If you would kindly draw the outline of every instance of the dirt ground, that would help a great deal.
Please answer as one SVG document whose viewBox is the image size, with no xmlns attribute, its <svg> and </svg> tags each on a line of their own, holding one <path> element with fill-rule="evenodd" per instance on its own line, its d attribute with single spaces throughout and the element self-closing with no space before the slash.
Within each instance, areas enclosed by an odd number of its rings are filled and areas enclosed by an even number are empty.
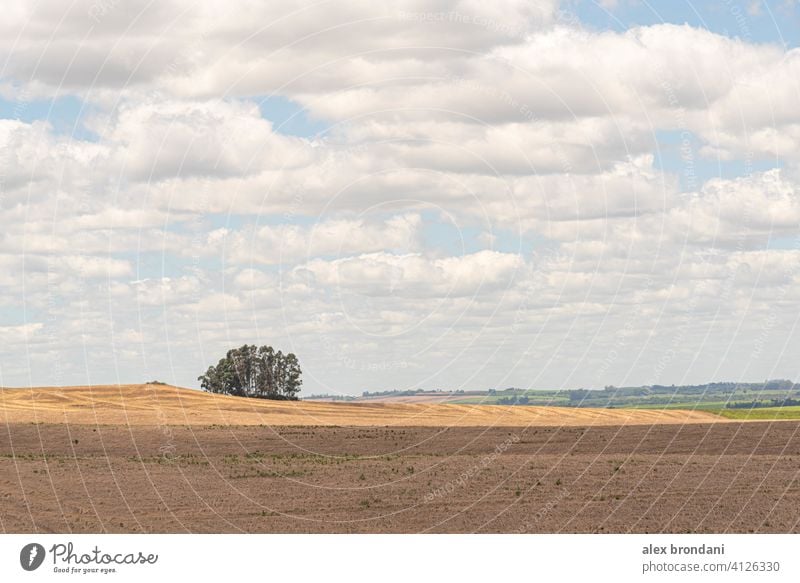
<svg viewBox="0 0 800 583">
<path fill-rule="evenodd" d="M 0 530 L 7 532 L 644 532 L 800 532 L 800 421 L 612 427 L 388 428 L 217 426 L 132 426 L 11 423 L 0 426 Z"/>
</svg>

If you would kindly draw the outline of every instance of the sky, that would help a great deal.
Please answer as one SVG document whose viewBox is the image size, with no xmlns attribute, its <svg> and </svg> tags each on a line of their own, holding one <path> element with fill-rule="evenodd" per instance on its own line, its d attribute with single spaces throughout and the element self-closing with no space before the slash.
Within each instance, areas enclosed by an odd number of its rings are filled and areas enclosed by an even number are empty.
<svg viewBox="0 0 800 583">
<path fill-rule="evenodd" d="M 0 31 L 0 386 L 130 383 L 156 380 L 189 387 L 232 346 L 263 343 L 298 354 L 304 373 L 304 395 L 402 389 L 567 388 L 800 378 L 800 190 L 800 9 L 796 1 L 714 1 L 403 0 L 396 2 L 148 0 L 8 0 Z"/>
</svg>

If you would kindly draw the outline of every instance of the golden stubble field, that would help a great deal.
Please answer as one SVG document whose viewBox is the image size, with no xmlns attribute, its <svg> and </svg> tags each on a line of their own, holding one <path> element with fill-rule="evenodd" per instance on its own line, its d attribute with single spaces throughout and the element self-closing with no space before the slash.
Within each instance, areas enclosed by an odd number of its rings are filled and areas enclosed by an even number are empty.
<svg viewBox="0 0 800 583">
<path fill-rule="evenodd" d="M 723 418 L 707 412 L 676 410 L 587 409 L 548 407 L 509 407 L 493 405 L 465 405 L 430 403 L 348 403 L 271 401 L 216 395 L 164 385 L 136 385 L 69 387 L 51 387 L 0 390 L 0 420 L 9 423 L 54 423 L 116 425 L 192 425 L 351 426 L 355 427 L 392 426 L 441 427 L 604 426 L 727 422 Z"/>
</svg>

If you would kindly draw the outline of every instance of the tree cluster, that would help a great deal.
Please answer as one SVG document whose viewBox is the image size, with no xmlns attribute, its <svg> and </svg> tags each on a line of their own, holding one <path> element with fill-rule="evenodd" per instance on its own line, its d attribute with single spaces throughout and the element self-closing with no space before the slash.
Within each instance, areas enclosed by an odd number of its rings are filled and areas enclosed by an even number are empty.
<svg viewBox="0 0 800 583">
<path fill-rule="evenodd" d="M 245 397 L 285 400 L 295 400 L 302 384 L 301 371 L 297 357 L 291 353 L 285 354 L 268 346 L 245 345 L 239 348 L 229 350 L 224 358 L 220 359 L 216 366 L 210 366 L 205 374 L 198 377 L 202 389 L 208 392 Z"/>
<path fill-rule="evenodd" d="M 800 406 L 800 399 L 784 398 L 786 399 L 755 400 L 748 402 L 734 402 L 726 404 L 726 408 L 733 409 L 769 408 L 778 407 Z"/>
<path fill-rule="evenodd" d="M 523 395 L 519 396 L 514 396 L 499 398 L 496 402 L 500 405 L 527 405 L 530 401 L 528 396 Z"/>
</svg>

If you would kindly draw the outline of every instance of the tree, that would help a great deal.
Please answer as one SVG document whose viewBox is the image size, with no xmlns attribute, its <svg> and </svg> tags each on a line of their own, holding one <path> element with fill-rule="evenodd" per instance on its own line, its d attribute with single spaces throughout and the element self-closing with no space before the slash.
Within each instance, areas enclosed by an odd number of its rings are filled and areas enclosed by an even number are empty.
<svg viewBox="0 0 800 583">
<path fill-rule="evenodd" d="M 257 398 L 285 400 L 295 400 L 302 384 L 301 371 L 297 357 L 292 353 L 285 354 L 268 346 L 245 345 L 239 348 L 229 350 L 224 358 L 220 359 L 216 366 L 210 366 L 204 374 L 198 377 L 204 391 L 221 394 Z"/>
</svg>

